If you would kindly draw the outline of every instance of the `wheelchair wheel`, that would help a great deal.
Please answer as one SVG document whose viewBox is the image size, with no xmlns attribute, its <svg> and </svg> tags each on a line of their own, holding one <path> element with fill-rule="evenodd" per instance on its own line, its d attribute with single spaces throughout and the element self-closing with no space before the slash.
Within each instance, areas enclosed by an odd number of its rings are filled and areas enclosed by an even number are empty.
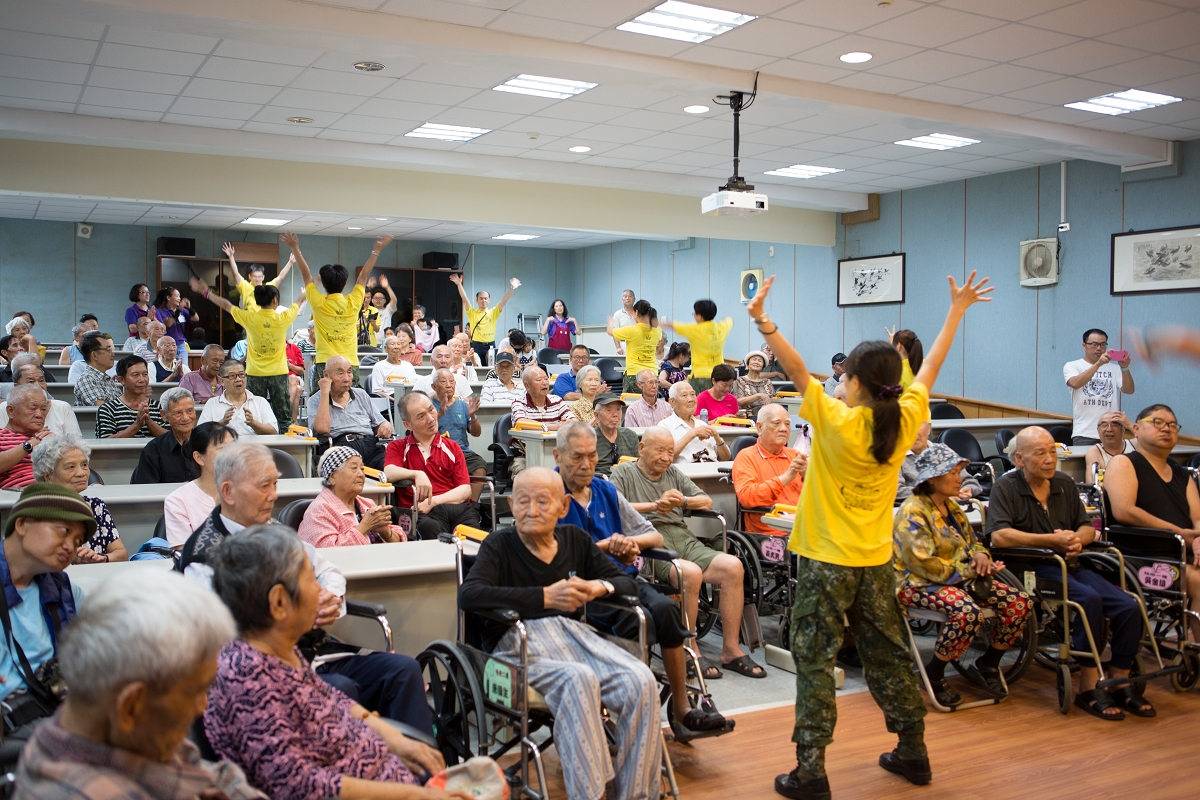
<svg viewBox="0 0 1200 800">
<path fill-rule="evenodd" d="M 710 632 L 719 619 L 719 591 L 713 585 L 702 582 L 699 592 L 698 601 L 698 616 L 695 626 L 697 639 L 701 639 Z"/>
<path fill-rule="evenodd" d="M 1001 660 L 1000 667 L 1006 684 L 1010 685 L 1019 679 L 1033 661 L 1035 654 L 1035 632 L 1032 624 L 1027 624 L 1018 642 L 1006 650 Z M 962 657 L 951 662 L 956 670 L 965 677 L 967 668 L 974 664 L 977 659 L 983 655 L 990 645 L 989 631 L 986 629 L 976 637 Z"/>
<path fill-rule="evenodd" d="M 456 644 L 440 640 L 432 643 L 417 657 L 427 689 L 427 699 L 430 705 L 435 738 L 447 764 L 451 765 L 463 762 L 477 754 L 484 754 L 484 710 L 483 697 L 478 680 L 465 655 Z"/>
<path fill-rule="evenodd" d="M 762 612 L 764 585 L 762 566 L 757 546 L 745 535 L 737 531 L 730 530 L 728 534 L 728 553 L 736 557 L 743 564 L 744 578 L 744 590 L 745 602 L 752 604 Z"/>
<path fill-rule="evenodd" d="M 1060 713 L 1067 715 L 1073 702 L 1073 696 L 1070 666 L 1064 663 L 1060 663 L 1057 667 L 1057 676 L 1056 685 Z"/>
<path fill-rule="evenodd" d="M 1200 677 L 1200 656 L 1194 651 L 1185 649 L 1180 651 L 1172 661 L 1172 665 L 1182 664 L 1184 668 L 1182 672 L 1173 673 L 1170 677 L 1171 687 L 1178 692 L 1185 692 L 1195 688 Z"/>
</svg>

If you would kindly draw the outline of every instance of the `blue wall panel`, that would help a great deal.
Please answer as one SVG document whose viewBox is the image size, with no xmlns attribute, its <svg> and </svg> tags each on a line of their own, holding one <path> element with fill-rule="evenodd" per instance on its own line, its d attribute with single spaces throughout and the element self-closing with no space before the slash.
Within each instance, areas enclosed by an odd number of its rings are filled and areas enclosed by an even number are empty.
<svg viewBox="0 0 1200 800">
<path fill-rule="evenodd" d="M 794 293 L 795 337 L 792 341 L 811 369 L 828 374 L 831 355 L 843 350 L 843 310 L 836 305 L 836 264 L 841 248 L 828 248 L 805 245 L 795 247 L 796 272 Z"/>
<path fill-rule="evenodd" d="M 596 324 L 604 324 L 607 316 L 622 307 L 621 296 L 625 289 L 631 289 L 640 297 L 642 266 L 642 242 L 638 240 L 628 240 L 612 244 L 612 272 L 611 289 L 607 299 L 605 318 L 598 320 Z"/>
<path fill-rule="evenodd" d="M 146 229 L 128 226 L 96 225 L 90 239 L 74 239 L 72 230 L 67 233 L 75 242 L 74 308 L 79 309 L 72 320 L 63 320 L 64 312 L 71 312 L 71 306 L 65 303 L 56 312 L 57 319 L 48 331 L 44 327 L 39 313 L 39 333 L 42 341 L 66 341 L 73 322 L 84 312 L 94 309 L 100 318 L 102 329 L 112 335 L 116 348 L 120 348 L 128 334 L 124 319 L 124 310 L 130 305 L 129 292 L 134 283 L 147 283 L 153 289 L 155 281 L 155 262 L 152 258 L 149 270 L 145 268 L 147 250 L 155 250 L 154 239 L 147 246 Z M 120 313 L 107 313 L 101 309 L 115 309 Z M 48 336 L 51 331 L 58 335 Z"/>
<path fill-rule="evenodd" d="M 726 341 L 726 352 L 731 357 L 741 358 L 750 347 L 748 318 L 740 299 L 740 284 L 741 272 L 749 268 L 751 242 L 714 239 L 710 241 L 711 255 L 708 292 L 703 295 L 696 295 L 695 299 L 708 298 L 714 300 L 718 307 L 717 320 L 731 317 L 735 323 Z"/>
<path fill-rule="evenodd" d="M 29 220 L 4 219 L 0 226 L 0 327 L 8 323 L 17 311 L 28 311 L 35 319 L 35 337 L 44 342 L 67 341 L 79 315 L 74 306 L 76 289 L 74 252 L 76 239 L 71 222 L 37 222 Z M 141 265 L 136 257 L 120 260 L 109 275 L 90 275 L 88 285 L 110 281 L 116 286 L 125 286 L 119 320 L 115 312 L 102 317 L 102 324 L 110 327 L 115 324 L 114 337 L 124 330 L 123 310 L 128 304 L 128 289 L 133 283 L 141 281 Z"/>
<path fill-rule="evenodd" d="M 604 324 L 607 316 L 613 309 L 609 308 L 612 289 L 612 245 L 599 245 L 583 249 L 583 305 L 580 313 L 572 313 L 583 324 L 595 325 Z"/>
</svg>

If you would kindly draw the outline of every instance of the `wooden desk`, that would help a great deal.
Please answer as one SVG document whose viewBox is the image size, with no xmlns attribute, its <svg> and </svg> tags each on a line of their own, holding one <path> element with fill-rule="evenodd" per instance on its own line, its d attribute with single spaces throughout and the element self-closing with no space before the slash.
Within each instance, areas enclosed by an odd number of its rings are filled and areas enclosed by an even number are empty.
<svg viewBox="0 0 1200 800">
<path fill-rule="evenodd" d="M 1067 452 L 1060 455 L 1058 466 L 1059 470 L 1069 475 L 1078 482 L 1090 482 L 1085 475 L 1085 456 L 1091 446 L 1074 446 L 1067 448 Z M 1171 454 L 1172 459 L 1183 465 L 1193 455 L 1200 452 L 1200 447 L 1192 445 L 1177 445 Z"/>
<path fill-rule="evenodd" d="M 150 438 L 127 439 L 108 438 L 89 440 L 89 444 L 92 450 L 91 467 L 102 476 L 107 485 L 128 484 L 140 458 L 141 452 Z M 311 476 L 311 453 L 317 441 L 284 435 L 259 435 L 251 437 L 243 437 L 241 441 L 247 441 L 288 452 L 298 461 L 306 478 Z"/>
<path fill-rule="evenodd" d="M 456 546 L 436 541 L 414 542 L 326 548 L 320 552 L 339 568 L 346 577 L 348 599 L 385 604 L 396 652 L 416 657 L 432 640 L 442 639 L 454 641 L 457 629 L 457 582 L 455 562 Z M 370 636 L 378 637 L 378 626 L 363 620 L 342 618 L 332 627 L 331 632 L 358 643 Z"/>
<path fill-rule="evenodd" d="M 74 405 L 75 401 L 74 388 L 74 384 L 65 382 L 47 383 L 47 389 L 51 397 L 68 403 Z M 178 382 L 163 383 L 155 382 L 151 384 L 153 399 L 158 400 L 165 391 L 178 386 Z"/>
<path fill-rule="evenodd" d="M 1027 427 L 1036 426 L 1048 429 L 1053 426 L 1062 424 L 1064 420 L 1053 418 L 1011 417 L 1000 417 L 996 418 L 984 418 L 931 420 L 932 435 L 940 436 L 941 432 L 950 429 L 963 429 L 972 434 L 978 441 L 985 457 L 1004 454 L 996 452 L 995 435 L 998 430 L 1006 428 L 1016 433 Z"/>
<path fill-rule="evenodd" d="M 557 436 L 556 432 L 546 432 L 530 430 L 513 430 L 511 435 L 525 442 L 527 467 L 544 466 L 554 469 L 555 465 L 553 454 Z M 757 435 L 757 431 L 752 428 L 746 428 L 735 426 L 713 426 L 715 430 L 723 437 L 729 437 L 749 435 Z M 640 436 L 646 428 L 632 428 Z M 690 467 L 695 465 L 680 465 Z"/>
</svg>

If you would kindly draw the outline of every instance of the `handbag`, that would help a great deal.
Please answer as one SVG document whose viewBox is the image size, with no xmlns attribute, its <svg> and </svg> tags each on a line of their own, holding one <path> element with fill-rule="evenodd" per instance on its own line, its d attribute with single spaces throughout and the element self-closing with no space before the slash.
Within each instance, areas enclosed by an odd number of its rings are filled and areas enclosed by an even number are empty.
<svg viewBox="0 0 1200 800">
<path fill-rule="evenodd" d="M 55 656 L 34 670 L 31 666 L 23 649 L 13 635 L 7 600 L 4 590 L 0 585 L 0 617 L 7 643 L 16 655 L 16 665 L 19 673 L 26 685 L 26 692 L 22 695 L 10 695 L 3 717 L 3 729 L 6 734 L 33 720 L 52 715 L 68 692 Z M 54 635 L 56 642 L 61 628 L 57 604 L 48 604 Z"/>
</svg>

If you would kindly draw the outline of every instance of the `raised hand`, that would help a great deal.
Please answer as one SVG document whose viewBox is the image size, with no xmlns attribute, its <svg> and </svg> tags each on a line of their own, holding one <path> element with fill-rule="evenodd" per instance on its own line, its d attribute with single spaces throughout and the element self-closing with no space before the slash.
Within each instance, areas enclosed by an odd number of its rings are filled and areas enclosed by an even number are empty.
<svg viewBox="0 0 1200 800">
<path fill-rule="evenodd" d="M 515 278 L 511 278 L 509 282 L 512 289 L 514 290 L 522 285 L 518 279 L 514 277 Z"/>
<path fill-rule="evenodd" d="M 233 244 L 229 242 L 225 242 L 222 246 L 222 251 L 229 259 L 234 259 L 235 255 L 235 248 Z"/>
<path fill-rule="evenodd" d="M 752 319 L 757 319 L 763 316 L 763 309 L 770 290 L 775 280 L 775 276 L 773 275 L 763 280 L 755 296 L 747 306 L 747 312 Z M 665 323 L 659 323 L 664 327 L 668 327 Z"/>
<path fill-rule="evenodd" d="M 472 394 L 467 401 L 467 406 L 469 415 L 474 416 L 479 410 L 481 403 L 481 397 L 477 394 Z"/>
<path fill-rule="evenodd" d="M 986 286 L 990 279 L 986 277 L 976 283 L 977 270 L 973 270 L 964 284 L 960 287 L 952 276 L 948 276 L 952 305 L 962 310 L 977 302 L 990 302 L 993 298 L 985 296 L 994 291 L 995 286 Z"/>
<path fill-rule="evenodd" d="M 298 236 L 293 232 L 284 232 L 279 234 L 279 241 L 286 246 L 294 250 L 298 249 Z"/>
<path fill-rule="evenodd" d="M 381 274 L 378 279 L 378 284 L 381 288 L 388 289 L 388 280 L 386 276 Z"/>
<path fill-rule="evenodd" d="M 449 277 L 450 281 L 461 287 L 463 282 L 463 277 L 461 273 L 452 273 Z"/>
<path fill-rule="evenodd" d="M 893 341 L 895 334 L 899 328 L 897 324 L 889 328 L 885 326 L 886 341 L 890 343 Z"/>
<path fill-rule="evenodd" d="M 390 234 L 386 234 L 375 238 L 375 251 L 378 252 L 384 247 L 393 241 L 394 237 Z"/>
<path fill-rule="evenodd" d="M 208 290 L 207 285 L 202 280 L 192 275 L 189 279 L 189 285 L 192 290 L 197 293 L 202 294 Z"/>
</svg>

